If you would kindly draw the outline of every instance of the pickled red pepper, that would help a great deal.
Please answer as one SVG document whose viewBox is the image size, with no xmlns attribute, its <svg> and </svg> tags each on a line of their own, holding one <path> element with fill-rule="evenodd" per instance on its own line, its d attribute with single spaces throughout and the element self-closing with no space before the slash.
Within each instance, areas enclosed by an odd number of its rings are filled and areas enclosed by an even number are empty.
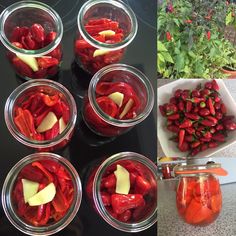
<svg viewBox="0 0 236 236">
<path fill-rule="evenodd" d="M 120 120 L 134 119 L 138 115 L 140 111 L 140 106 L 141 102 L 132 86 L 125 82 L 99 82 L 96 87 L 96 101 L 98 105 L 102 110 L 104 112 L 111 117 Z M 105 129 L 109 134 L 116 133 L 116 127 L 112 126 L 108 124 L 99 117 L 94 111 L 88 102 L 85 107 L 85 117 L 86 121 L 97 129 L 101 130 L 101 134 Z M 110 97 L 113 95 L 118 93 L 119 95 L 123 97 L 119 99 L 120 103 L 118 106 L 118 102 L 113 98 Z"/>
<path fill-rule="evenodd" d="M 68 104 L 62 100 L 59 94 L 51 95 L 46 94 L 42 92 L 36 92 L 28 97 L 20 104 L 16 104 L 15 108 L 14 121 L 17 127 L 22 134 L 23 135 L 30 139 L 40 141 L 53 139 L 61 133 L 62 133 L 69 121 L 70 112 Z M 49 117 L 49 113 L 55 119 L 51 120 Z M 42 125 L 43 122 L 47 124 Z"/>
<path fill-rule="evenodd" d="M 47 160 L 32 162 L 24 167 L 19 173 L 15 184 L 12 193 L 12 197 L 13 205 L 15 206 L 17 214 L 25 221 L 35 226 L 42 226 L 59 221 L 67 212 L 71 205 L 73 201 L 74 195 L 74 189 L 72 180 L 70 175 L 65 169 L 62 165 L 55 161 Z M 53 183 L 56 189 L 56 193 L 52 201 L 48 202 L 48 203 L 36 206 L 30 206 L 28 202 L 25 203 L 23 191 L 23 187 L 22 180 L 26 180 L 36 182 L 39 184 L 38 192 L 44 189 L 48 184 Z"/>
<path fill-rule="evenodd" d="M 234 120 L 234 116 L 228 116 L 225 104 L 220 95 L 219 90 L 220 88 L 215 79 L 210 82 L 208 82 L 192 90 L 188 89 L 183 90 L 179 89 L 174 92 L 174 96 L 170 98 L 169 103 L 161 104 L 159 108 L 161 115 L 167 119 L 167 129 L 176 134 L 170 139 L 178 143 L 178 147 L 181 152 L 185 152 L 189 151 L 189 156 L 195 156 L 200 152 L 210 148 L 214 148 L 226 141 L 228 132 L 236 129 L 236 123 Z"/>
<path fill-rule="evenodd" d="M 102 50 L 91 45 L 84 39 L 80 36 L 75 42 L 75 52 L 79 57 L 84 69 L 90 72 L 94 73 L 105 66 L 120 61 L 124 53 L 124 49 L 114 50 L 115 51 L 107 50 Z M 103 43 L 108 44 L 116 44 L 121 42 L 124 38 L 124 34 L 123 30 L 119 27 L 119 22 L 106 18 L 101 18 L 99 19 L 90 19 L 84 26 L 86 31 L 96 40 Z"/>
<path fill-rule="evenodd" d="M 17 55 L 11 52 L 8 52 L 8 57 L 13 66 L 20 75 L 35 79 L 40 78 L 45 78 L 48 76 L 52 76 L 57 73 L 59 64 L 62 58 L 62 53 L 60 45 L 55 49 L 45 56 L 27 59 L 23 58 L 19 55 Z M 40 24 L 36 23 L 30 27 L 22 26 L 23 27 L 16 26 L 13 30 L 11 34 L 10 41 L 14 46 L 21 49 L 30 50 L 38 50 L 47 46 L 55 40 L 57 33 L 53 31 L 46 33 L 46 30 Z"/>
<path fill-rule="evenodd" d="M 219 214 L 221 210 L 222 204 L 222 199 L 220 187 L 218 180 L 213 176 L 205 177 L 203 176 L 201 180 L 197 177 L 184 177 L 180 180 L 176 195 L 176 200 L 178 212 L 179 214 L 187 223 L 195 225 L 204 226 L 209 224 L 215 220 Z"/>
<path fill-rule="evenodd" d="M 155 196 L 156 188 L 145 178 L 145 174 L 142 173 L 142 165 L 138 164 L 131 161 L 120 161 L 115 164 L 110 165 L 103 175 L 101 181 L 100 192 L 103 203 L 106 209 L 112 216 L 120 221 L 128 223 L 136 222 L 143 219 L 152 210 L 155 204 L 156 200 Z M 116 193 L 116 189 L 117 179 L 114 173 L 118 165 L 120 165 L 126 169 L 129 173 L 130 189 L 128 194 L 124 194 Z M 96 172 L 96 168 L 90 175 L 86 188 L 86 191 L 89 198 L 92 198 L 92 192 L 93 180 Z"/>
</svg>

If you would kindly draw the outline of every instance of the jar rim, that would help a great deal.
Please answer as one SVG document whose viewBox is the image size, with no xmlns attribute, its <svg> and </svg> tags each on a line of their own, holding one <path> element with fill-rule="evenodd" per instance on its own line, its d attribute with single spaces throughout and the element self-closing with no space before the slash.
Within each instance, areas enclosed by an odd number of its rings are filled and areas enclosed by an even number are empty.
<svg viewBox="0 0 236 236">
<path fill-rule="evenodd" d="M 203 174 L 205 175 L 209 173 L 204 172 L 204 170 L 208 170 L 216 168 L 221 168 L 221 164 L 219 163 L 210 163 L 208 164 L 179 164 L 175 166 L 173 170 L 176 176 L 194 175 L 199 174 Z M 197 170 L 199 172 L 197 173 L 189 174 L 185 174 L 177 173 L 175 172 L 188 171 L 193 171 Z M 210 172 L 209 174 L 211 174 Z"/>
<path fill-rule="evenodd" d="M 6 102 L 4 110 L 5 121 L 8 128 L 10 132 L 18 141 L 27 146 L 34 148 L 47 148 L 52 147 L 58 144 L 63 140 L 65 136 L 69 135 L 75 127 L 77 116 L 77 109 L 75 101 L 68 89 L 58 82 L 46 79 L 39 79 L 35 80 L 30 80 L 22 84 L 15 89 L 9 96 Z M 23 135 L 17 128 L 13 119 L 13 109 L 16 101 L 26 90 L 39 86 L 44 86 L 51 87 L 56 90 L 62 92 L 65 97 L 70 107 L 70 116 L 71 118 L 68 123 L 66 127 L 61 134 L 58 134 L 55 138 L 48 140 L 41 141 L 35 140 L 30 139 Z"/>
<path fill-rule="evenodd" d="M 83 38 L 84 38 L 93 46 L 97 48 L 108 50 L 118 50 L 123 48 L 129 45 L 135 37 L 137 33 L 138 27 L 138 23 L 135 14 L 131 8 L 121 0 L 108 0 L 110 1 L 104 0 L 90 0 L 86 2 L 85 2 L 81 8 L 78 14 L 77 21 L 78 29 Z M 114 6 L 121 9 L 126 13 L 129 18 L 131 22 L 131 30 L 128 36 L 122 41 L 118 43 L 110 44 L 100 42 L 93 38 L 86 30 L 83 23 L 83 18 L 87 11 L 92 7 L 101 3 L 104 4 Z"/>
<path fill-rule="evenodd" d="M 51 52 L 52 51 L 58 46 L 62 39 L 63 33 L 63 24 L 61 19 L 57 12 L 52 8 L 46 4 L 42 3 L 43 2 L 33 1 L 34 0 L 29 1 L 23 0 L 25 1 L 20 1 L 13 4 L 4 9 L 0 15 L 0 19 L 1 23 L 0 24 L 0 38 L 5 47 L 12 52 L 16 54 L 28 55 L 29 56 L 40 57 Z M 5 34 L 4 28 L 6 20 L 13 12 L 23 8 L 36 8 L 44 11 L 52 17 L 55 23 L 57 33 L 56 37 L 53 42 L 52 42 L 48 45 L 47 46 L 40 49 L 35 50 L 31 50 L 23 49 L 16 47 L 9 41 Z"/>
<path fill-rule="evenodd" d="M 109 157 L 100 165 L 96 172 L 93 183 L 93 197 L 95 205 L 99 213 L 106 222 L 115 228 L 124 232 L 139 232 L 147 229 L 157 222 L 157 204 L 156 206 L 148 217 L 141 221 L 136 223 L 125 223 L 118 220 L 114 218 L 108 213 L 103 204 L 102 199 L 99 193 L 100 193 L 100 189 L 101 179 L 104 172 L 109 165 L 119 160 L 133 160 L 134 157 L 136 162 L 138 162 L 144 165 L 150 170 L 156 181 L 157 183 L 157 167 L 151 160 L 144 156 L 138 153 L 132 152 L 120 152 Z"/>
<path fill-rule="evenodd" d="M 8 173 L 6 177 L 3 185 L 1 198 L 2 202 L 3 209 L 8 219 L 17 229 L 26 234 L 31 235 L 50 235 L 55 233 L 61 230 L 67 226 L 73 219 L 76 215 L 80 207 L 81 202 L 82 198 L 82 187 L 80 177 L 73 165 L 69 161 L 63 157 L 57 154 L 46 152 L 41 152 L 37 153 L 34 153 L 24 157 L 14 165 Z M 43 158 L 47 160 L 52 159 L 60 163 L 61 166 L 62 164 L 70 174 L 72 178 L 73 184 L 75 190 L 73 203 L 71 205 L 64 217 L 58 221 L 48 226 L 43 226 L 39 227 L 30 225 L 28 224 L 15 214 L 14 210 L 9 204 L 11 205 L 10 194 L 9 192 L 11 191 L 17 176 L 21 169 L 28 164 L 36 160 L 43 160 Z"/>
<path fill-rule="evenodd" d="M 152 86 L 148 78 L 141 71 L 134 67 L 124 64 L 112 64 L 107 66 L 106 66 L 99 70 L 92 78 L 89 85 L 88 92 L 88 98 L 93 110 L 101 119 L 109 124 L 119 127 L 128 127 L 133 126 L 143 121 L 151 112 L 153 108 L 154 104 L 154 91 Z M 96 101 L 96 87 L 99 80 L 101 78 L 106 74 L 112 72 L 116 71 L 115 70 L 128 72 L 135 76 L 141 82 L 145 89 L 147 94 L 147 100 L 146 105 L 142 112 L 134 118 L 133 119 L 121 120 L 111 117 L 102 110 L 99 106 Z"/>
</svg>

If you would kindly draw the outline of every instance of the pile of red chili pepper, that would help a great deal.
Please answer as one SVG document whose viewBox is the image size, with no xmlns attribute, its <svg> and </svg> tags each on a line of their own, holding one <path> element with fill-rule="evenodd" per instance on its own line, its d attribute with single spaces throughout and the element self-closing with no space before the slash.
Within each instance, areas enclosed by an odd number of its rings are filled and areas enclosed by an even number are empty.
<svg viewBox="0 0 236 236">
<path fill-rule="evenodd" d="M 133 223 L 142 220 L 154 210 L 156 206 L 157 198 L 156 194 L 157 192 L 157 186 L 153 183 L 156 181 L 150 181 L 147 172 L 146 168 L 141 164 L 136 162 L 128 161 L 120 161 L 108 167 L 103 175 L 101 182 L 100 191 L 101 197 L 104 205 L 106 209 L 112 216 L 120 221 L 129 223 Z M 130 190 L 128 194 L 119 194 L 115 192 L 116 186 L 116 177 L 114 173 L 117 167 L 117 163 L 118 164 L 125 168 L 129 172 L 130 184 Z M 93 196 L 92 192 L 93 184 L 94 177 L 97 169 L 94 169 L 91 174 L 88 180 L 86 188 L 86 193 L 91 200 Z"/>
<path fill-rule="evenodd" d="M 98 105 L 102 110 L 104 112 L 111 117 L 120 120 L 134 119 L 139 113 L 141 104 L 140 100 L 137 95 L 137 94 L 131 85 L 125 82 L 99 82 L 96 87 L 96 101 Z M 94 111 L 89 102 L 85 103 L 85 110 L 84 114 L 86 122 L 97 130 L 101 133 L 105 135 L 113 135 L 117 134 L 125 128 L 121 127 L 116 127 L 111 125 L 107 123 L 98 116 Z M 119 107 L 108 95 L 117 92 L 124 94 L 122 105 Z M 125 116 L 123 112 L 128 102 L 131 106 Z"/>
<path fill-rule="evenodd" d="M 38 71 L 33 71 L 31 67 L 19 58 L 16 54 L 9 52 L 8 57 L 11 63 L 18 73 L 23 76 L 26 76 L 30 78 L 46 78 L 47 76 L 51 76 L 55 75 L 58 71 L 58 67 L 60 62 L 62 58 L 62 52 L 60 45 L 48 54 L 44 56 L 35 58 L 37 61 L 38 67 Z M 16 26 L 11 33 L 10 42 L 16 47 L 28 50 L 37 50 L 45 47 L 55 40 L 57 33 L 53 31 L 46 33 L 44 28 L 40 24 L 36 23 L 29 27 L 24 26 L 22 27 Z"/>
<path fill-rule="evenodd" d="M 209 224 L 215 220 L 219 214 L 222 206 L 222 197 L 219 182 L 214 176 L 211 175 L 207 177 L 196 177 L 184 177 L 180 180 L 176 195 L 176 200 L 178 212 L 181 217 L 188 223 L 190 224 L 204 226 Z"/>
<path fill-rule="evenodd" d="M 75 53 L 78 57 L 84 69 L 91 73 L 95 73 L 100 69 L 107 65 L 119 62 L 124 54 L 124 49 L 121 49 L 113 51 L 108 51 L 101 55 L 95 56 L 94 53 L 98 48 L 96 48 L 89 44 L 86 40 L 79 36 L 75 43 Z M 124 39 L 124 34 L 123 29 L 119 26 L 119 22 L 106 18 L 102 18 L 98 19 L 91 19 L 85 24 L 85 28 L 88 33 L 96 40 L 103 43 L 110 44 L 116 44 L 120 42 Z M 112 35 L 101 34 L 105 31 L 113 31 L 116 33 Z"/>
<path fill-rule="evenodd" d="M 42 160 L 33 162 L 25 166 L 19 173 L 12 192 L 12 201 L 15 207 L 16 213 L 21 217 L 27 222 L 35 226 L 44 226 L 50 223 L 54 223 L 62 219 L 70 207 L 73 201 L 74 197 L 74 188 L 72 180 L 70 174 L 65 169 L 62 165 L 55 161 L 49 160 Z M 36 206 L 29 206 L 29 204 L 24 202 L 22 179 L 26 179 L 35 182 L 39 183 L 39 187 L 38 191 L 43 190 L 49 183 L 54 183 L 56 190 L 56 194 L 52 201 L 42 205 Z"/>
<path fill-rule="evenodd" d="M 178 143 L 178 147 L 181 152 L 185 152 L 190 151 L 190 156 L 194 156 L 200 152 L 210 148 L 215 148 L 221 143 L 225 142 L 228 132 L 236 129 L 236 124 L 234 120 L 234 116 L 227 115 L 227 109 L 219 93 L 219 86 L 215 80 L 208 82 L 206 82 L 204 86 L 199 85 L 195 90 L 185 90 L 179 89 L 174 92 L 174 96 L 170 98 L 169 103 L 158 106 L 161 113 L 167 120 L 167 129 L 172 132 L 176 133 L 176 135 L 170 139 Z"/>
<path fill-rule="evenodd" d="M 54 95 L 50 95 L 40 91 L 41 92 L 35 92 L 32 94 L 24 96 L 24 101 L 20 101 L 15 105 L 14 110 L 14 120 L 15 124 L 21 133 L 29 139 L 41 141 L 54 139 L 60 132 L 60 124 L 59 120 L 63 119 L 65 125 L 67 125 L 69 121 L 70 114 L 70 110 L 68 105 L 62 98 L 61 93 L 55 93 Z M 49 112 L 53 112 L 57 118 L 57 122 L 53 126 L 52 128 L 44 132 L 38 132 L 37 129 L 41 123 L 48 114 Z"/>
</svg>

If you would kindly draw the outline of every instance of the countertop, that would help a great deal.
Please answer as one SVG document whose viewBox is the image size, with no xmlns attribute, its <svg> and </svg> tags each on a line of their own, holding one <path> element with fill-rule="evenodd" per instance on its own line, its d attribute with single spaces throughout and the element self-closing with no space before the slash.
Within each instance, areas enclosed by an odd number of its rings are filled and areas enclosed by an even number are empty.
<svg viewBox="0 0 236 236">
<path fill-rule="evenodd" d="M 216 153 L 210 156 L 211 157 L 235 157 L 236 149 L 236 143 L 233 144 L 223 150 Z M 236 80 L 232 79 L 225 79 L 224 82 L 230 93 L 236 102 Z M 174 82 L 172 80 L 168 79 L 158 79 L 157 82 L 157 87 L 160 87 L 168 83 Z M 162 157 L 165 156 L 163 152 L 160 144 L 158 139 L 158 157 Z"/>
<path fill-rule="evenodd" d="M 222 210 L 217 220 L 208 226 L 202 227 L 198 227 L 190 225 L 181 220 L 178 215 L 175 203 L 175 191 L 177 180 L 172 179 L 168 180 L 162 180 L 158 181 L 158 236 L 208 236 L 236 236 L 236 223 L 235 225 L 236 213 L 235 209 L 236 203 L 236 183 L 227 184 L 221 185 L 221 192 L 222 190 L 223 203 Z"/>
<path fill-rule="evenodd" d="M 91 77 L 78 68 L 74 62 L 73 43 L 76 34 L 77 26 L 77 15 L 80 8 L 85 0 L 64 1 L 60 0 L 52 0 L 48 1 L 42 1 L 55 9 L 61 17 L 64 25 L 64 31 L 62 43 L 63 51 L 63 61 L 61 71 L 57 80 L 68 88 L 76 100 L 78 112 L 78 118 L 75 133 L 69 145 L 62 151 L 57 153 L 68 159 L 74 166 L 80 175 L 83 186 L 85 183 L 85 178 L 83 174 L 88 166 L 95 160 L 105 156 L 109 156 L 116 153 L 124 151 L 133 151 L 144 155 L 154 161 L 156 161 L 157 152 L 155 144 L 157 143 L 156 132 L 156 110 L 154 109 L 147 119 L 127 133 L 115 139 L 106 139 L 93 135 L 83 122 L 81 116 L 81 112 L 82 98 L 88 86 L 89 81 Z M 121 62 L 135 67 L 141 70 L 150 80 L 154 88 L 156 87 L 156 0 L 124 0 L 134 11 L 138 19 L 139 29 L 134 41 L 129 45 L 125 57 Z M 1 152 L 0 164 L 1 168 L 0 175 L 0 187 L 1 189 L 5 178 L 10 169 L 23 157 L 34 152 L 15 140 L 7 129 L 4 118 L 4 107 L 7 98 L 14 89 L 23 82 L 15 76 L 14 72 L 5 56 L 6 51 L 2 43 L 0 46 L 0 56 L 1 60 L 0 67 L 1 75 L 0 98 L 0 134 L 1 140 L 0 144 Z M 106 223 L 94 210 L 86 200 L 85 192 L 83 190 L 83 197 L 81 206 L 76 217 L 66 228 L 56 235 L 72 236 L 93 236 L 99 233 L 104 236 L 112 236 L 134 235 L 116 230 Z M 0 204 L 0 235 L 17 236 L 23 234 L 16 229 L 7 219 Z M 139 236 L 151 236 L 156 235 L 157 229 L 155 224 L 150 228 L 135 235 Z M 0 12 L 9 5 L 17 1 L 0 1 Z"/>
</svg>

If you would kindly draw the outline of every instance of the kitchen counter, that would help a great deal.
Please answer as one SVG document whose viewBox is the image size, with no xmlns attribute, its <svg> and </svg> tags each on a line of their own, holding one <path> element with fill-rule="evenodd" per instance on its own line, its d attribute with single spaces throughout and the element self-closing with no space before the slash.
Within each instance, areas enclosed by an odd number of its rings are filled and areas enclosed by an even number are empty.
<svg viewBox="0 0 236 236">
<path fill-rule="evenodd" d="M 204 227 L 198 227 L 190 225 L 181 220 L 178 215 L 175 203 L 175 191 L 177 180 L 172 179 L 168 180 L 162 180 L 158 182 L 158 236 L 196 236 L 236 236 L 236 223 L 235 225 L 236 213 L 235 209 L 236 203 L 236 183 L 227 184 L 221 185 L 222 194 L 223 198 L 223 203 L 222 210 L 218 218 L 213 223 L 208 226 Z"/>
<path fill-rule="evenodd" d="M 236 142 L 228 147 L 210 156 L 213 157 L 235 157 L 236 149 Z M 225 79 L 224 82 L 230 93 L 236 102 L 236 80 L 230 79 Z M 157 87 L 160 87 L 168 83 L 173 82 L 173 80 L 167 79 L 158 79 L 157 82 Z M 159 139 L 158 141 L 158 157 L 162 157 L 165 156 L 164 152 L 163 152 L 159 142 Z M 159 103 L 158 105 L 160 105 Z M 187 80 L 186 81 L 187 83 Z"/>
</svg>

